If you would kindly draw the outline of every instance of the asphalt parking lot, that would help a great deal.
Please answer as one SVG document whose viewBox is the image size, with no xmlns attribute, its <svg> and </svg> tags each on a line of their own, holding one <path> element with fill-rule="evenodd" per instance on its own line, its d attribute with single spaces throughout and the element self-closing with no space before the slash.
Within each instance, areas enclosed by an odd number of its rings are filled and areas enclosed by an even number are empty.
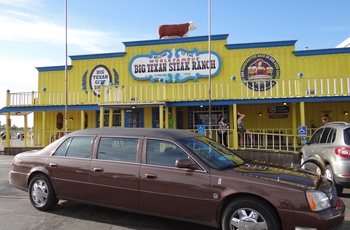
<svg viewBox="0 0 350 230">
<path fill-rule="evenodd" d="M 182 230 L 186 229 L 197 230 L 215 230 L 215 228 L 173 220 L 138 214 L 122 211 L 99 207 L 71 202 L 61 201 L 52 211 L 46 212 L 42 212 L 35 209 L 29 201 L 27 193 L 19 190 L 11 186 L 8 181 L 8 173 L 11 167 L 11 163 L 13 156 L 4 155 L 0 155 L 0 229 L 5 230 L 64 230 L 68 229 L 81 230 L 90 230 L 94 229 L 105 230 L 174 230 Z M 346 219 L 340 230 L 346 230 L 350 229 L 350 189 L 345 189 L 342 198 L 347 207 L 346 212 Z"/>
</svg>

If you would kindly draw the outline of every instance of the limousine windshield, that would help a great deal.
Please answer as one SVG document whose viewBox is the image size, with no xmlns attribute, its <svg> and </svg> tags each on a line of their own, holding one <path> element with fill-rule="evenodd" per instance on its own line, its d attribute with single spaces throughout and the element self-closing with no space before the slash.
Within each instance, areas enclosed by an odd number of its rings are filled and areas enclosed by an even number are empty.
<svg viewBox="0 0 350 230">
<path fill-rule="evenodd" d="M 220 144 L 205 137 L 200 137 L 196 138 L 185 138 L 178 141 L 185 145 L 196 155 L 203 160 L 209 165 L 213 168 L 219 170 L 227 166 L 235 166 L 240 165 L 246 161 L 234 153 Z"/>
</svg>

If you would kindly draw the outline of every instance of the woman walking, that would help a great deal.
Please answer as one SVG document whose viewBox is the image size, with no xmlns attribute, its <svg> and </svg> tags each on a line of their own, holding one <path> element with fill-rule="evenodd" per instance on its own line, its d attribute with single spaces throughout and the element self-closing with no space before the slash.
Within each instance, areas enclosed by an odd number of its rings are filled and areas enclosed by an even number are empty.
<svg viewBox="0 0 350 230">
<path fill-rule="evenodd" d="M 239 134 L 240 147 L 241 146 L 243 146 L 243 142 L 245 133 L 250 131 L 248 130 L 244 127 L 243 121 L 242 121 L 245 116 L 244 114 L 238 112 L 237 117 L 237 130 Z M 255 144 L 254 143 L 252 139 L 252 135 L 250 133 L 249 135 L 251 143 L 251 144 Z"/>
</svg>

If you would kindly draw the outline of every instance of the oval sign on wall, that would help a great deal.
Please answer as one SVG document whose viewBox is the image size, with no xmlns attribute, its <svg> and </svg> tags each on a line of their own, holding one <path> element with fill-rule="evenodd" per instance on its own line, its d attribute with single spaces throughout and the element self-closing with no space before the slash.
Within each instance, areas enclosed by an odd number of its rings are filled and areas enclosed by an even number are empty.
<svg viewBox="0 0 350 230">
<path fill-rule="evenodd" d="M 90 75 L 90 87 L 93 91 L 96 96 L 100 96 L 100 86 L 103 85 L 109 85 L 112 80 L 112 78 L 109 70 L 106 66 L 102 65 L 97 65 L 92 71 Z"/>
</svg>

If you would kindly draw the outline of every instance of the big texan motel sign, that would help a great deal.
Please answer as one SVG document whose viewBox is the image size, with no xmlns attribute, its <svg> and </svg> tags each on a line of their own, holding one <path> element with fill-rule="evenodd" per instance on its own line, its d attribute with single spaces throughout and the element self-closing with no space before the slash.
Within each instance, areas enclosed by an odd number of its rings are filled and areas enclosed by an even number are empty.
<svg viewBox="0 0 350 230">
<path fill-rule="evenodd" d="M 208 78 L 208 71 L 211 70 L 211 77 L 215 76 L 220 72 L 222 63 L 220 57 L 217 53 L 213 52 L 210 53 L 210 61 L 209 58 L 209 51 L 200 52 L 196 48 L 191 51 L 183 49 L 166 49 L 157 53 L 153 51 L 148 54 L 144 54 L 138 55 L 131 59 L 129 66 L 129 71 L 134 79 L 139 80 L 149 80 L 153 83 L 158 82 L 169 83 L 184 82 L 190 80 L 196 81 L 200 78 Z"/>
</svg>

